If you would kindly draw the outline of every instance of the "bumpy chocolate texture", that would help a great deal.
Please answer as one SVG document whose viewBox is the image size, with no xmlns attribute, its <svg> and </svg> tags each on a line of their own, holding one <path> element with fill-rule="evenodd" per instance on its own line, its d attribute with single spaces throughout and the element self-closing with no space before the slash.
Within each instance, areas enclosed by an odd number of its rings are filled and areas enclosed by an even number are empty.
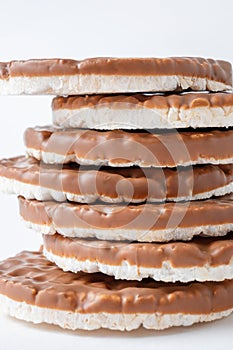
<svg viewBox="0 0 233 350">
<path fill-rule="evenodd" d="M 166 129 L 212 127 L 229 127 L 233 126 L 233 93 L 186 93 L 177 95 L 159 94 L 150 95 L 140 94 L 94 95 L 59 97 L 54 98 L 52 105 L 53 113 L 53 122 L 55 125 L 67 128 L 80 128 L 106 130 L 121 129 Z"/>
<path fill-rule="evenodd" d="M 207 283 L 173 284 L 161 283 L 155 282 L 149 279 L 141 282 L 117 281 L 114 278 L 100 274 L 93 274 L 75 273 L 64 272 L 48 261 L 38 252 L 23 252 L 14 257 L 6 260 L 0 263 L 0 293 L 15 301 L 22 302 L 40 307 L 82 313 L 95 313 L 106 312 L 112 314 L 123 313 L 121 314 L 150 313 L 173 314 L 177 313 L 186 314 L 209 314 L 213 312 L 219 312 L 233 308 L 233 281 L 229 280 L 220 283 L 212 282 Z"/>
<path fill-rule="evenodd" d="M 87 74 L 97 74 L 110 75 L 114 74 L 125 75 L 175 75 L 207 77 L 214 80 L 231 84 L 231 64 L 227 61 L 190 57 L 177 57 L 172 58 L 91 58 L 80 61 L 65 59 L 42 59 L 23 61 L 0 62 L 0 77 L 6 79 L 12 76 L 41 76 L 64 75 Z"/>
<path fill-rule="evenodd" d="M 85 108 L 97 108 L 101 106 L 107 106 L 112 109 L 120 110 L 121 109 L 132 108 L 132 109 L 141 107 L 148 109 L 166 109 L 173 108 L 186 110 L 201 107 L 217 108 L 228 107 L 233 107 L 233 93 L 196 93 L 192 93 L 176 94 L 166 95 L 168 94 L 156 94 L 152 95 L 140 94 L 134 94 L 130 95 L 126 94 L 110 95 L 91 95 L 79 96 L 55 97 L 52 102 L 52 109 L 55 111 L 61 109 L 67 109 L 69 110 Z"/>
<path fill-rule="evenodd" d="M 232 88 L 232 68 L 229 62 L 218 60 L 191 57 L 176 57 L 174 58 L 93 58 L 79 61 L 64 59 L 50 59 L 4 62 L 0 63 L 0 88 L 1 94 L 45 94 L 68 95 L 123 92 L 169 91 L 190 89 L 197 90 L 224 91 Z"/>
<path fill-rule="evenodd" d="M 83 164 L 118 166 L 127 166 L 138 165 L 144 167 L 174 167 L 179 165 L 183 165 L 210 163 L 214 164 L 233 163 L 233 130 L 219 129 L 209 129 L 197 131 L 183 130 L 177 131 L 143 132 L 129 132 L 121 130 L 107 131 L 102 131 L 79 129 L 73 129 L 65 130 L 64 129 L 52 127 L 44 127 L 28 128 L 25 133 L 25 145 L 29 154 L 47 163 L 65 163 L 73 161 Z"/>
<path fill-rule="evenodd" d="M 138 203 L 144 201 L 185 200 L 201 198 L 207 198 L 213 195 L 220 195 L 228 193 L 233 190 L 233 164 L 221 165 L 206 165 L 173 169 L 140 168 L 136 167 L 124 168 L 110 168 L 104 167 L 95 169 L 88 167 L 80 167 L 74 163 L 67 165 L 47 165 L 31 157 L 21 156 L 9 159 L 4 159 L 0 161 L 0 189 L 5 192 L 21 195 L 29 199 L 48 200 L 54 199 L 60 201 L 67 199 L 80 202 L 89 203 L 99 199 L 106 202 L 127 202 L 129 201 Z M 52 193 L 56 190 L 56 194 Z"/>
<path fill-rule="evenodd" d="M 203 201 L 196 201 L 175 203 L 170 202 L 156 205 L 151 204 L 131 205 L 94 205 L 71 203 L 66 202 L 62 203 L 50 202 L 41 202 L 34 200 L 29 200 L 19 197 L 20 214 L 25 221 L 45 233 L 55 233 L 56 231 L 67 236 L 88 237 L 97 237 L 101 233 L 109 240 L 113 239 L 116 240 L 122 239 L 123 234 L 126 240 L 129 234 L 133 234 L 133 240 L 148 241 L 147 234 L 151 234 L 151 241 L 165 240 L 167 230 L 170 234 L 169 239 L 177 239 L 176 234 L 183 231 L 185 232 L 183 240 L 190 239 L 190 235 L 194 234 L 198 228 L 198 233 L 205 233 L 209 235 L 220 236 L 232 230 L 233 201 L 230 195 L 219 199 L 210 199 Z M 189 238 L 185 237 L 189 232 Z"/>
<path fill-rule="evenodd" d="M 208 263 L 212 267 L 229 264 L 233 256 L 233 234 L 231 233 L 225 237 L 219 238 L 198 237 L 189 242 L 150 243 L 126 242 L 118 242 L 104 241 L 92 239 L 87 240 L 75 238 L 64 237 L 58 234 L 52 235 L 43 235 L 44 246 L 47 251 L 64 258 L 74 258 L 80 261 L 97 261 L 101 263 L 118 266 L 126 261 L 131 265 L 141 266 L 145 267 L 162 268 L 164 261 L 169 261 L 174 268 L 186 268 L 201 267 Z"/>
</svg>

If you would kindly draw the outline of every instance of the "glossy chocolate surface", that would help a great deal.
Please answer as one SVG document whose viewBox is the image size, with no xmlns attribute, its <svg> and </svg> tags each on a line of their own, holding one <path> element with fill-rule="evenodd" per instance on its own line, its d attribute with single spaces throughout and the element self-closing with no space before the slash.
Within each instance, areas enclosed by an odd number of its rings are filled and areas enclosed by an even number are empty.
<svg viewBox="0 0 233 350">
<path fill-rule="evenodd" d="M 116 266 L 123 265 L 126 261 L 131 265 L 152 268 L 162 268 L 163 263 L 169 261 L 174 268 L 185 268 L 202 267 L 207 264 L 211 267 L 229 264 L 233 258 L 233 234 L 231 233 L 224 237 L 218 238 L 198 237 L 189 242 L 183 242 L 155 243 L 121 242 L 105 241 L 94 239 L 84 239 L 65 237 L 59 234 L 51 235 L 44 235 L 43 238 L 45 249 L 55 255 L 66 258 L 74 258 L 80 261 L 97 261 L 101 263 Z"/>
<path fill-rule="evenodd" d="M 64 157 L 64 162 L 66 157 L 74 154 L 77 158 L 77 163 L 81 159 L 88 160 L 90 165 L 100 161 L 104 162 L 108 161 L 111 166 L 117 166 L 139 163 L 145 167 L 174 167 L 178 165 L 186 165 L 196 163 L 214 163 L 223 161 L 227 159 L 230 164 L 233 157 L 233 129 L 208 129 L 194 130 L 190 129 L 172 130 L 155 130 L 150 132 L 142 131 L 135 131 L 131 132 L 121 130 L 103 131 L 80 129 L 65 129 L 48 126 L 43 127 L 28 128 L 25 132 L 24 137 L 25 145 L 27 148 L 41 152 L 50 153 Z"/>
<path fill-rule="evenodd" d="M 93 58 L 85 59 L 80 61 L 67 59 L 35 59 L 23 61 L 0 62 L 0 79 L 7 79 L 13 77 L 23 76 L 27 77 L 42 76 L 65 75 L 88 74 L 117 75 L 178 75 L 204 78 L 225 83 L 228 85 L 232 85 L 232 73 L 231 64 L 225 61 L 192 57 L 194 58 L 184 57 L 162 58 L 108 58 L 101 57 L 99 58 Z"/>
<path fill-rule="evenodd" d="M 227 280 L 223 282 L 191 283 L 187 284 L 175 283 L 163 283 L 157 282 L 147 279 L 140 282 L 130 281 L 118 281 L 111 277 L 99 273 L 93 274 L 78 273 L 76 274 L 63 271 L 45 259 L 41 252 L 29 252 L 25 251 L 0 263 L 0 293 L 14 300 L 41 307 L 83 313 L 94 313 L 105 312 L 114 314 L 119 313 L 150 313 L 173 314 L 177 313 L 192 314 L 208 314 L 212 312 L 217 312 L 233 308 L 233 281 Z"/>
<path fill-rule="evenodd" d="M 233 93 L 220 93 L 196 93 L 174 94 L 155 94 L 151 95 L 139 94 L 126 94 L 104 95 L 71 96 L 65 97 L 60 96 L 53 99 L 52 106 L 52 110 L 65 109 L 71 110 L 85 108 L 99 108 L 104 107 L 114 109 L 134 109 L 138 108 L 159 109 L 166 109 L 173 108 L 185 110 L 203 107 L 210 108 L 214 108 L 233 107 Z"/>
<path fill-rule="evenodd" d="M 217 199 L 209 199 L 201 201 L 182 202 L 180 203 L 169 202 L 160 204 L 119 205 L 82 204 L 66 202 L 58 203 L 50 201 L 46 202 L 41 202 L 34 200 L 29 200 L 19 197 L 20 214 L 24 220 L 41 225 L 49 225 L 53 224 L 55 227 L 66 228 L 90 228 L 110 230 L 112 229 L 156 231 L 157 230 L 184 228 L 190 228 L 202 226 L 232 224 L 233 212 L 233 203 L 232 196 L 221 197 Z"/>
<path fill-rule="evenodd" d="M 81 166 L 80 168 L 76 163 L 61 166 L 57 165 L 47 165 L 31 157 L 20 156 L 13 158 L 0 160 L 0 177 L 18 181 L 24 184 L 29 184 L 66 193 L 70 193 L 85 196 L 90 201 L 90 196 L 94 196 L 93 201 L 100 198 L 104 201 L 105 197 L 116 200 L 118 198 L 119 202 L 132 200 L 140 202 L 145 200 L 152 201 L 163 201 L 168 198 L 187 197 L 203 194 L 209 191 L 226 186 L 233 182 L 233 164 L 221 165 L 206 165 L 190 167 L 180 167 L 176 169 L 141 168 L 137 167 L 121 168 L 102 167 L 98 168 Z"/>
</svg>

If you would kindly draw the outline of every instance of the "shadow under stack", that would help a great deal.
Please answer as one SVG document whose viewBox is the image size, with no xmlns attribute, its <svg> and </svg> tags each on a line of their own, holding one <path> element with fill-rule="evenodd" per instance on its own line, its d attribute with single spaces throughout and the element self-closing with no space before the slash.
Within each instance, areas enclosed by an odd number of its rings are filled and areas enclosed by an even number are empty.
<svg viewBox="0 0 233 350">
<path fill-rule="evenodd" d="M 232 69 L 230 63 L 212 59 L 179 57 L 181 58 L 96 58 L 80 61 L 56 59 L 17 61 L 0 64 L 0 95 L 45 94 L 56 95 L 52 103 L 53 125 L 26 129 L 24 137 L 26 155 L 0 161 L 0 186 L 2 191 L 18 195 L 20 214 L 27 226 L 42 234 L 43 246 L 38 252 L 25 251 L 0 263 L 0 308 L 14 317 L 36 323 L 52 323 L 64 328 L 93 330 L 100 328 L 119 330 L 132 330 L 142 326 L 149 329 L 163 329 L 173 326 L 188 326 L 194 323 L 210 321 L 229 315 L 233 310 L 233 197 L 233 112 Z"/>
</svg>

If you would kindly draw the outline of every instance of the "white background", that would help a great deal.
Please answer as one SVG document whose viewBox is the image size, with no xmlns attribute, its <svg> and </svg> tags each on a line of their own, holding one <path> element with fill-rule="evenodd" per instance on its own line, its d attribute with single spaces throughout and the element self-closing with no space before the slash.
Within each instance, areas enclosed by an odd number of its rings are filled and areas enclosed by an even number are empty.
<svg viewBox="0 0 233 350">
<path fill-rule="evenodd" d="M 191 55 L 226 59 L 233 62 L 233 0 L 196 0 L 192 1 L 184 0 L 150 0 L 121 0 L 113 1 L 109 0 L 57 1 L 42 0 L 36 1 L 23 0 L 7 1 L 0 0 L 0 61 L 16 59 L 41 58 L 47 57 L 82 58 L 93 56 L 172 56 Z M 51 349 L 89 349 L 93 347 L 104 349 L 112 349 L 131 347 L 137 349 L 198 349 L 233 349 L 232 327 L 233 317 L 203 326 L 198 325 L 187 329 L 174 329 L 158 333 L 141 330 L 137 332 L 127 333 L 99 331 L 91 333 L 62 331 L 52 326 L 36 326 L 13 320 L 4 316 L 0 316 L 0 349 Z M 22 154 L 24 150 L 23 143 L 23 132 L 27 126 L 44 125 L 51 122 L 50 97 L 0 97 L 0 158 Z M 0 194 L 0 217 L 1 223 L 0 260 L 25 249 L 37 249 L 40 244 L 40 237 L 35 233 L 25 229 L 18 216 L 16 198 Z"/>
</svg>

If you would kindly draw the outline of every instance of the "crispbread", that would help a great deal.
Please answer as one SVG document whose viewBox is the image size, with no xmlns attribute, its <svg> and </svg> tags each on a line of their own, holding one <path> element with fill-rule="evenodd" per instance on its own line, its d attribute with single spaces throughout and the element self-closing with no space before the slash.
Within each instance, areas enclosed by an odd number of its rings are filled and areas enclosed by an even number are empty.
<svg viewBox="0 0 233 350">
<path fill-rule="evenodd" d="M 228 164 L 233 163 L 233 129 L 210 129 L 198 130 L 188 129 L 174 130 L 132 131 L 119 130 L 103 131 L 84 129 L 69 129 L 57 128 L 53 126 L 29 128 L 25 131 L 24 138 L 27 154 L 37 159 L 49 164 L 60 164 L 74 162 L 83 165 L 92 165 L 99 166 L 106 165 L 114 167 L 126 167 L 130 166 L 151 167 L 170 167 L 185 166 L 199 164 Z"/>
<path fill-rule="evenodd" d="M 80 167 L 75 164 L 66 165 L 62 166 L 58 165 L 47 165 L 42 163 L 31 157 L 20 156 L 13 158 L 0 160 L 0 191 L 20 195 L 28 199 L 47 200 L 53 200 L 61 202 L 67 200 L 83 203 L 91 203 L 99 200 L 110 203 L 119 203 L 123 202 L 140 203 L 145 201 L 150 202 L 176 201 L 204 199 L 213 196 L 221 196 L 228 193 L 233 192 L 233 165 L 206 165 L 190 167 L 181 167 L 176 169 L 140 168 L 133 167 L 125 168 L 112 168 L 104 167 L 97 169 L 86 167 Z"/>
<path fill-rule="evenodd" d="M 125 92 L 167 91 L 184 90 L 188 89 L 199 90 L 222 91 L 232 89 L 232 68 L 229 62 L 218 60 L 190 57 L 175 57 L 171 58 L 92 58 L 80 61 L 64 59 L 39 59 L 24 61 L 20 61 L 4 62 L 0 63 L 0 93 L 4 95 L 39 94 L 68 95 Z"/>
<path fill-rule="evenodd" d="M 222 236 L 233 230 L 233 224 L 232 220 L 233 210 L 233 206 L 232 195 L 224 197 L 200 201 L 196 201 L 176 203 L 171 202 L 158 204 L 118 205 L 83 204 L 64 202 L 60 203 L 48 201 L 49 202 L 41 202 L 34 200 L 29 200 L 19 197 L 20 215 L 27 225 L 35 230 L 45 234 L 53 234 L 57 232 L 69 237 L 77 237 L 84 238 L 93 237 L 106 240 L 129 240 L 145 242 L 162 242 L 172 240 L 190 240 L 193 236 L 203 234 L 209 236 Z"/>
<path fill-rule="evenodd" d="M 44 254 L 47 258 L 65 271 L 70 271 L 75 272 L 81 271 L 89 273 L 101 272 L 113 276 L 117 279 L 138 280 L 150 277 L 157 281 L 171 282 L 210 281 L 222 281 L 226 279 L 233 279 L 233 233 L 221 238 L 208 238 L 198 237 L 189 242 L 147 243 L 127 242 L 129 241 L 117 242 L 104 241 L 93 239 L 86 239 L 70 238 L 55 234 L 55 235 L 43 235 L 44 249 Z"/>
<path fill-rule="evenodd" d="M 112 277 L 99 274 L 89 274 L 64 272 L 48 261 L 38 252 L 23 252 L 0 263 L 0 306 L 3 311 L 16 318 L 36 323 L 44 322 L 58 325 L 64 328 L 94 330 L 92 329 L 105 328 L 119 330 L 129 330 L 136 329 L 142 326 L 149 329 L 163 329 L 173 326 L 189 326 L 197 322 L 206 322 L 229 315 L 233 310 L 232 294 L 233 290 L 233 280 L 226 280 L 222 282 L 211 282 L 182 284 L 178 283 L 168 284 L 147 279 L 140 282 L 130 281 L 116 281 Z"/>
<path fill-rule="evenodd" d="M 79 96 L 57 97 L 53 99 L 52 107 L 53 111 L 53 124 L 66 128 L 85 128 L 105 130 L 120 129 L 160 129 L 214 127 L 228 127 L 233 126 L 233 93 L 186 93 L 185 94 L 167 95 L 162 94 L 148 95 L 138 94 L 124 95 L 120 94 L 116 95 L 93 95 Z"/>
</svg>

